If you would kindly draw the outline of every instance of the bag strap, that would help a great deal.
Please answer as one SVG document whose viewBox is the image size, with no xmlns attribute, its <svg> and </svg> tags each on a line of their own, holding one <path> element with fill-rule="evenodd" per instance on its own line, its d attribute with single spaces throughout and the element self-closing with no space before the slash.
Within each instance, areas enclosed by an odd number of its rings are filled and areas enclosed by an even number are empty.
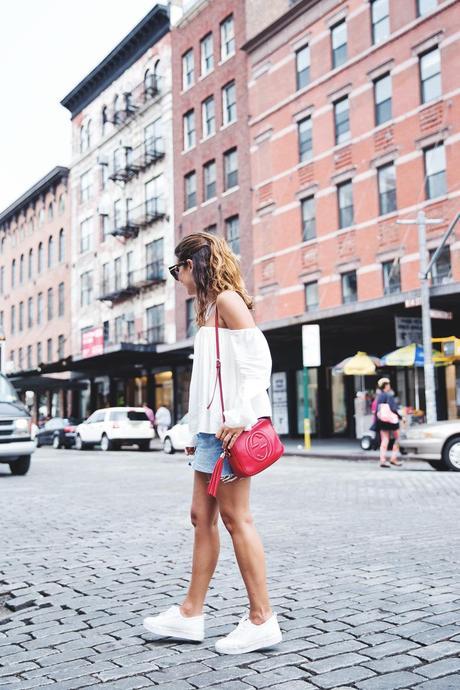
<svg viewBox="0 0 460 690">
<path fill-rule="evenodd" d="M 216 302 L 215 311 L 215 330 L 216 352 L 216 375 L 214 387 L 212 397 L 208 405 L 207 404 L 207 409 L 210 409 L 215 396 L 217 385 L 219 385 L 219 390 L 221 406 L 222 420 L 225 425 L 224 403 L 222 382 L 221 373 L 220 346 L 219 337 L 218 314 L 218 310 Z"/>
</svg>

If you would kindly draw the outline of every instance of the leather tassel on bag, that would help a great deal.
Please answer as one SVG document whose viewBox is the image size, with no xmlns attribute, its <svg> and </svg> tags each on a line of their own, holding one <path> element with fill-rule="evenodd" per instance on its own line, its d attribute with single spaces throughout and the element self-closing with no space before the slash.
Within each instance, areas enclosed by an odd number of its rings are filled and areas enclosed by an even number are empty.
<svg viewBox="0 0 460 690">
<path fill-rule="evenodd" d="M 212 474 L 208 487 L 208 495 L 216 497 L 218 485 L 221 478 L 223 468 L 224 456 L 223 452 L 217 461 Z"/>
</svg>

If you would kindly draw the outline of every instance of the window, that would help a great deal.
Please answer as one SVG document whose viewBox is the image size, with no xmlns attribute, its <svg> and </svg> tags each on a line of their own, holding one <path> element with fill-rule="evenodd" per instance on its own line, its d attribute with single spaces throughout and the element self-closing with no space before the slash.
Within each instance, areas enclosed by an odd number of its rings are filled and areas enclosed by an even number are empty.
<svg viewBox="0 0 460 690">
<path fill-rule="evenodd" d="M 54 262 L 54 243 L 53 238 L 51 235 L 48 240 L 48 268 L 51 268 Z"/>
<path fill-rule="evenodd" d="M 28 328 L 32 328 L 33 326 L 33 298 L 29 296 L 27 303 L 27 322 Z"/>
<path fill-rule="evenodd" d="M 400 267 L 399 260 L 393 260 L 382 263 L 383 282 L 384 292 L 385 295 L 400 292 L 401 288 L 400 273 Z"/>
<path fill-rule="evenodd" d="M 88 305 L 92 303 L 93 293 L 93 271 L 87 271 L 81 274 L 80 285 L 80 305 L 84 306 Z"/>
<path fill-rule="evenodd" d="M 52 339 L 50 338 L 48 339 L 47 340 L 47 361 L 48 363 L 52 362 L 53 358 L 52 345 Z"/>
<path fill-rule="evenodd" d="M 225 227 L 226 239 L 231 249 L 236 255 L 240 255 L 240 236 L 239 221 L 239 217 L 240 216 L 236 215 L 225 220 Z"/>
<path fill-rule="evenodd" d="M 161 193 L 163 186 L 163 175 L 159 175 L 145 183 L 145 188 L 146 210 L 147 215 L 154 218 L 161 214 L 163 209 Z"/>
<path fill-rule="evenodd" d="M 123 337 L 124 315 L 120 315 L 114 319 L 114 341 L 115 343 L 119 343 L 122 341 Z"/>
<path fill-rule="evenodd" d="M 41 273 L 43 269 L 43 245 L 41 241 L 38 246 L 37 261 L 37 273 Z"/>
<path fill-rule="evenodd" d="M 21 370 L 23 369 L 23 348 L 21 347 L 19 347 L 18 352 L 18 369 Z"/>
<path fill-rule="evenodd" d="M 215 224 L 211 224 L 204 228 L 204 232 L 211 234 L 216 234 L 217 232 L 217 225 Z"/>
<path fill-rule="evenodd" d="M 100 215 L 100 221 L 101 227 L 100 225 L 101 237 L 103 242 L 107 240 L 107 239 L 110 234 L 110 222 L 109 215 L 105 213 Z"/>
<path fill-rule="evenodd" d="M 19 264 L 19 284 L 23 284 L 24 280 L 24 256 L 25 255 L 21 254 Z"/>
<path fill-rule="evenodd" d="M 53 318 L 53 289 L 49 288 L 47 292 L 47 319 L 50 320 Z"/>
<path fill-rule="evenodd" d="M 104 347 L 109 343 L 110 339 L 110 322 L 107 320 L 103 322 L 103 343 Z"/>
<path fill-rule="evenodd" d="M 90 199 L 91 195 L 91 171 L 88 171 L 80 176 L 80 203 L 85 203 Z"/>
<path fill-rule="evenodd" d="M 302 162 L 311 159 L 313 154 L 312 133 L 312 121 L 311 117 L 308 117 L 298 123 L 298 132 L 299 154 L 299 160 Z"/>
<path fill-rule="evenodd" d="M 146 245 L 146 280 L 164 280 L 164 241 L 162 237 L 161 239 L 155 240 Z"/>
<path fill-rule="evenodd" d="M 145 127 L 144 132 L 144 142 L 146 154 L 156 157 L 159 154 L 164 152 L 162 130 L 162 121 L 160 117 Z"/>
<path fill-rule="evenodd" d="M 14 288 L 16 283 L 16 259 L 13 259 L 11 265 L 11 287 Z"/>
<path fill-rule="evenodd" d="M 134 256 L 134 252 L 132 250 L 127 253 L 127 284 L 132 286 L 135 280 L 133 266 L 134 262 L 133 260 Z"/>
<path fill-rule="evenodd" d="M 64 335 L 59 335 L 58 338 L 58 345 L 57 358 L 59 359 L 63 359 L 64 357 L 64 347 L 65 339 Z"/>
<path fill-rule="evenodd" d="M 331 30 L 332 54 L 332 65 L 335 69 L 347 61 L 347 32 L 346 21 L 344 20 L 334 26 Z"/>
<path fill-rule="evenodd" d="M 437 285 L 449 282 L 452 278 L 451 263 L 451 257 L 450 248 L 447 244 L 441 251 L 436 261 L 433 265 L 431 272 L 432 284 Z M 430 261 L 436 250 L 432 249 L 429 253 Z"/>
<path fill-rule="evenodd" d="M 203 181 L 204 185 L 204 202 L 216 196 L 216 164 L 214 160 L 205 164 L 203 168 L 204 173 L 204 177 Z"/>
<path fill-rule="evenodd" d="M 41 342 L 38 342 L 36 346 L 37 362 L 37 366 L 41 364 L 43 359 L 42 356 L 42 346 Z"/>
<path fill-rule="evenodd" d="M 38 325 L 42 324 L 43 320 L 43 294 L 41 291 L 37 296 L 37 316 L 36 321 L 37 325 Z"/>
<path fill-rule="evenodd" d="M 313 196 L 301 200 L 302 234 L 303 241 L 307 241 L 316 237 L 315 208 L 315 201 Z"/>
<path fill-rule="evenodd" d="M 390 34 L 389 0 L 372 0 L 371 5 L 372 38 L 373 43 L 375 44 L 386 39 Z"/>
<path fill-rule="evenodd" d="M 18 317 L 18 329 L 21 333 L 24 329 L 24 303 L 22 300 L 19 304 Z"/>
<path fill-rule="evenodd" d="M 63 194 L 61 194 L 59 198 L 58 207 L 59 205 L 59 212 L 60 214 L 64 213 L 65 209 L 65 195 Z M 33 227 L 32 225 L 32 229 L 33 231 Z"/>
<path fill-rule="evenodd" d="M 92 218 L 86 218 L 80 225 L 80 252 L 82 253 L 90 250 L 92 243 Z"/>
<path fill-rule="evenodd" d="M 29 345 L 27 347 L 27 369 L 32 369 L 32 347 L 33 346 Z"/>
<path fill-rule="evenodd" d="M 59 232 L 58 245 L 58 258 L 59 262 L 63 262 L 65 257 L 65 253 L 64 230 L 61 228 Z"/>
<path fill-rule="evenodd" d="M 15 335 L 16 321 L 16 312 L 15 305 L 12 305 L 10 309 L 10 329 L 11 335 Z"/>
<path fill-rule="evenodd" d="M 310 82 L 310 50 L 308 45 L 296 51 L 296 86 L 297 90 L 301 89 L 307 86 Z"/>
<path fill-rule="evenodd" d="M 107 106 L 104 105 L 101 112 L 101 133 L 104 137 L 107 132 L 109 119 L 108 121 L 108 111 Z"/>
<path fill-rule="evenodd" d="M 193 85 L 194 81 L 194 60 L 193 49 L 190 49 L 183 55 L 182 60 L 182 85 L 184 91 Z"/>
<path fill-rule="evenodd" d="M 426 179 L 425 183 L 426 187 L 426 199 L 432 199 L 443 195 L 447 193 L 446 177 L 446 173 L 445 152 L 444 145 L 432 147 L 424 150 L 425 172 Z"/>
<path fill-rule="evenodd" d="M 114 224 L 113 226 L 115 230 L 121 227 L 123 223 L 122 214 L 122 199 L 118 199 L 114 201 Z"/>
<path fill-rule="evenodd" d="M 233 81 L 223 87 L 222 92 L 222 99 L 223 121 L 224 126 L 236 121 L 237 116 L 236 107 L 236 91 L 235 82 Z"/>
<path fill-rule="evenodd" d="M 54 215 L 54 211 L 53 204 L 51 201 L 50 204 L 48 206 L 48 220 L 52 220 Z"/>
<path fill-rule="evenodd" d="M 164 342 L 164 304 L 160 304 L 151 307 L 146 310 L 147 326 L 147 339 L 149 343 L 159 343 Z"/>
<path fill-rule="evenodd" d="M 437 8 L 437 0 L 417 0 L 417 11 L 419 17 Z"/>
<path fill-rule="evenodd" d="M 194 110 L 189 110 L 183 117 L 183 147 L 185 151 L 195 146 L 196 141 L 195 130 L 195 117 Z"/>
<path fill-rule="evenodd" d="M 122 282 L 122 261 L 121 257 L 117 257 L 114 261 L 114 286 L 115 290 L 119 290 L 121 288 Z"/>
<path fill-rule="evenodd" d="M 353 207 L 352 184 L 350 180 L 337 186 L 339 213 L 339 228 L 344 228 L 352 225 L 354 221 L 353 214 Z"/>
<path fill-rule="evenodd" d="M 232 14 L 221 23 L 221 60 L 223 61 L 235 53 L 234 19 Z"/>
<path fill-rule="evenodd" d="M 102 295 L 106 295 L 110 293 L 110 264 L 107 262 L 102 265 Z"/>
<path fill-rule="evenodd" d="M 238 185 L 238 171 L 237 150 L 238 149 L 234 148 L 224 153 L 224 189 L 227 190 L 232 188 Z"/>
<path fill-rule="evenodd" d="M 357 301 L 357 275 L 355 270 L 341 274 L 342 296 L 342 303 L 345 304 Z"/>
<path fill-rule="evenodd" d="M 103 192 L 103 190 L 107 189 L 108 184 L 109 180 L 109 168 L 108 163 L 101 163 L 100 166 L 100 188 Z"/>
<path fill-rule="evenodd" d="M 379 213 L 382 215 L 395 211 L 397 207 L 396 198 L 396 173 L 394 164 L 392 163 L 378 168 L 377 172 L 378 176 L 379 206 Z"/>
<path fill-rule="evenodd" d="M 32 279 L 33 273 L 33 249 L 29 249 L 28 260 L 28 279 Z"/>
<path fill-rule="evenodd" d="M 187 210 L 196 207 L 197 203 L 196 177 L 196 171 L 192 171 L 186 175 L 184 179 L 185 187 L 185 210 Z"/>
<path fill-rule="evenodd" d="M 213 59 L 213 38 L 212 33 L 208 33 L 201 41 L 201 76 L 205 76 L 207 74 L 212 70 L 214 66 Z"/>
<path fill-rule="evenodd" d="M 60 282 L 58 286 L 58 316 L 61 317 L 64 315 L 65 307 L 65 293 L 64 282 Z"/>
<path fill-rule="evenodd" d="M 193 337 L 197 331 L 197 328 L 194 303 L 195 305 L 195 298 L 191 298 L 185 300 L 186 312 L 186 338 Z"/>
<path fill-rule="evenodd" d="M 426 103 L 439 97 L 442 93 L 441 84 L 441 64 L 439 48 L 436 48 L 420 56 L 420 73 L 421 95 L 421 102 Z"/>
<path fill-rule="evenodd" d="M 5 280 L 4 282 L 5 270 L 3 266 L 0 269 L 0 295 L 4 294 L 4 286 Z"/>
<path fill-rule="evenodd" d="M 392 118 L 392 89 L 391 78 L 389 74 L 387 74 L 374 81 L 375 120 L 376 127 L 381 124 Z"/>
<path fill-rule="evenodd" d="M 305 284 L 305 311 L 313 311 L 319 308 L 318 281 L 313 281 Z"/>
<path fill-rule="evenodd" d="M 349 105 L 349 100 L 347 96 L 334 103 L 335 140 L 335 144 L 340 144 L 346 141 L 350 138 Z"/>
<path fill-rule="evenodd" d="M 206 138 L 214 134 L 215 134 L 215 106 L 214 97 L 210 95 L 202 104 L 202 134 L 203 138 Z"/>
</svg>

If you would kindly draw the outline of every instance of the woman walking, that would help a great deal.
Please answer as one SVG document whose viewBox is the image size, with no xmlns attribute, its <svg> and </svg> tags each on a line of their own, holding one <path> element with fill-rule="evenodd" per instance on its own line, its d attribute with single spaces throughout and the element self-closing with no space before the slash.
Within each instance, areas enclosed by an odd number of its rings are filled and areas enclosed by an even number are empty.
<svg viewBox="0 0 460 690">
<path fill-rule="evenodd" d="M 219 514 L 230 535 L 238 564 L 248 594 L 249 610 L 230 634 L 218 640 L 215 646 L 219 653 L 234 654 L 250 652 L 277 644 L 282 638 L 276 615 L 271 609 L 266 580 L 264 549 L 253 522 L 249 505 L 250 479 L 235 477 L 226 457 L 216 497 L 208 495 L 208 484 L 215 465 L 223 450 L 230 450 L 240 434 L 254 424 L 258 418 L 272 416 L 267 390 L 270 384 L 271 358 L 267 342 L 261 331 L 256 327 L 251 313 L 252 301 L 246 291 L 237 260 L 225 240 L 207 233 L 195 233 L 185 237 L 176 248 L 177 263 L 169 270 L 195 299 L 198 329 L 195 341 L 189 404 L 189 426 L 194 438 L 186 451 L 195 474 L 190 518 L 195 529 L 191 581 L 185 598 L 180 606 L 173 606 L 157 616 L 146 618 L 143 624 L 150 632 L 179 639 L 202 641 L 205 637 L 203 608 L 210 581 L 216 568 L 220 549 L 218 519 Z M 221 373 L 224 395 L 225 423 L 223 423 L 215 371 L 216 352 L 214 328 L 216 309 L 221 337 Z"/>
<path fill-rule="evenodd" d="M 401 467 L 402 463 L 398 460 L 399 444 L 399 424 L 401 417 L 391 387 L 389 378 L 381 378 L 378 382 L 379 393 L 376 402 L 376 422 L 375 420 L 376 431 L 380 433 L 381 442 L 380 445 L 380 467 L 387 468 L 392 465 Z M 392 433 L 394 439 L 390 462 L 387 461 L 386 455 Z"/>
</svg>

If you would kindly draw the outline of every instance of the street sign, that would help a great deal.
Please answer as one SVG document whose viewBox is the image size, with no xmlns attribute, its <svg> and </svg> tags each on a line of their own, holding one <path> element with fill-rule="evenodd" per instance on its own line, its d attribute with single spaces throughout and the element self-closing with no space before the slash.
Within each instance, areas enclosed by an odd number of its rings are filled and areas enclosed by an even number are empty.
<svg viewBox="0 0 460 690">
<path fill-rule="evenodd" d="M 405 301 L 405 307 L 408 308 L 418 307 L 421 306 L 421 300 L 420 296 L 415 298 L 407 299 Z"/>
<path fill-rule="evenodd" d="M 395 317 L 396 347 L 402 347 L 414 343 L 421 343 L 423 340 L 422 325 L 422 319 L 417 317 Z"/>
<path fill-rule="evenodd" d="M 302 325 L 302 340 L 303 362 L 303 367 L 317 367 L 321 366 L 320 334 L 320 326 L 317 324 Z"/>
<path fill-rule="evenodd" d="M 446 312 L 446 311 L 430 309 L 430 315 L 432 319 L 451 320 L 452 320 L 453 316 L 453 312 Z"/>
</svg>

